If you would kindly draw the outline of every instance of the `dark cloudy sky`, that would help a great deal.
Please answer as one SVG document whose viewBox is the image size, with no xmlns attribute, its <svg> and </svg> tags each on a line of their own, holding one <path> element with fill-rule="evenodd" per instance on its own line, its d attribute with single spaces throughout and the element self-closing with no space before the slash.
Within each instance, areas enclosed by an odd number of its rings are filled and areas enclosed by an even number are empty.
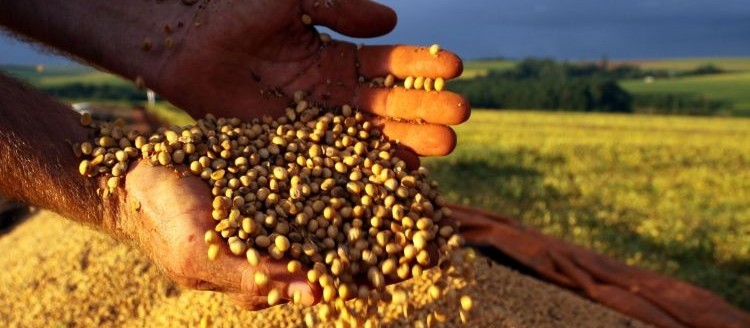
<svg viewBox="0 0 750 328">
<path fill-rule="evenodd" d="M 381 0 L 399 12 L 399 25 L 391 35 L 370 41 L 376 43 L 404 43 L 427 44 L 438 43 L 469 59 L 484 57 L 512 57 L 541 56 L 562 59 L 591 59 L 606 55 L 612 58 L 648 58 L 714 56 L 750 56 L 750 0 Z M 64 60 L 43 55 L 29 47 L 5 37 L 0 37 L 0 63 L 58 63 Z"/>
</svg>

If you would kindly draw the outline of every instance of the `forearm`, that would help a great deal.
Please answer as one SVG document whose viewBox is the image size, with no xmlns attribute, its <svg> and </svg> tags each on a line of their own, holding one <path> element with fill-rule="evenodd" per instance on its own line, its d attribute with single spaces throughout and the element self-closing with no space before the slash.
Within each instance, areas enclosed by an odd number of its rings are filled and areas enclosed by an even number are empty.
<svg viewBox="0 0 750 328">
<path fill-rule="evenodd" d="M 72 143 L 86 140 L 90 130 L 80 125 L 80 116 L 66 106 L 29 87 L 0 74 L 0 162 L 0 194 L 32 205 L 50 209 L 72 219 L 100 229 L 115 232 L 117 228 L 116 218 L 117 202 L 114 198 L 106 201 L 97 195 L 98 180 L 86 178 L 78 173 L 78 161 L 72 149 Z"/>
<path fill-rule="evenodd" d="M 186 6 L 179 0 L 159 1 L 64 0 L 0 0 L 0 24 L 14 32 L 45 44 L 79 59 L 132 80 L 142 78 L 147 87 L 154 88 L 161 67 L 169 58 L 170 54 L 179 47 L 179 42 L 192 24 L 196 6 Z"/>
</svg>

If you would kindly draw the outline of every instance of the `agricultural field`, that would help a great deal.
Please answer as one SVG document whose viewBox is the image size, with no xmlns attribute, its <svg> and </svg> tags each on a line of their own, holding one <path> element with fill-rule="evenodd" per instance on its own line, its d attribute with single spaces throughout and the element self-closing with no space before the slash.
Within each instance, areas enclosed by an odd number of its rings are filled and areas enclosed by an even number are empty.
<svg viewBox="0 0 750 328">
<path fill-rule="evenodd" d="M 424 160 L 435 175 L 445 193 L 452 201 L 492 210 L 518 219 L 545 232 L 593 249 L 626 262 L 691 282 L 719 293 L 738 306 L 750 311 L 750 169 L 750 119 L 694 118 L 685 117 L 476 110 L 468 123 L 457 127 L 459 145 L 449 157 Z"/>
<path fill-rule="evenodd" d="M 60 86 L 75 83 L 94 84 L 99 85 L 103 84 L 118 85 L 132 85 L 132 83 L 111 74 L 99 71 L 88 67 L 75 65 L 71 66 L 61 66 L 43 67 L 40 71 L 32 66 L 12 66 L 0 66 L 0 69 L 17 78 L 38 87 L 47 87 Z"/>
<path fill-rule="evenodd" d="M 705 65 L 711 64 L 725 71 L 732 72 L 739 72 L 750 71 L 750 58 L 742 57 L 733 58 L 729 57 L 718 57 L 714 58 L 708 57 L 706 58 L 694 58 L 674 59 L 652 60 L 613 60 L 609 62 L 614 65 L 624 64 L 637 66 L 643 69 L 668 70 L 676 72 L 689 71 Z M 464 66 L 465 72 L 462 77 L 469 78 L 484 73 L 489 70 L 504 70 L 514 67 L 516 61 L 509 59 L 488 59 L 486 60 L 477 60 L 467 61 Z"/>
<path fill-rule="evenodd" d="M 636 60 L 619 62 L 638 66 L 644 69 L 656 69 L 663 70 L 684 71 L 691 70 L 703 65 L 712 64 L 726 71 L 750 71 L 750 58 L 736 57 L 738 58 L 725 57 L 709 58 L 689 58 L 677 59 L 655 60 Z"/>
<path fill-rule="evenodd" d="M 724 73 L 663 79 L 657 79 L 650 83 L 640 80 L 628 80 L 620 81 L 620 85 L 627 91 L 634 95 L 645 94 L 690 94 L 703 96 L 707 99 L 725 102 L 731 105 L 731 112 L 725 114 L 737 116 L 750 116 L 750 58 L 689 58 L 687 59 L 652 60 L 612 61 L 613 65 L 625 64 L 637 66 L 644 69 L 666 70 L 676 74 L 692 70 L 710 64 L 724 71 Z M 516 61 L 510 60 L 480 60 L 466 62 L 464 73 L 461 78 L 468 79 L 484 75 L 491 70 L 506 70 L 514 67 Z"/>
<path fill-rule="evenodd" d="M 512 60 L 502 60 L 504 59 L 491 60 L 481 60 L 469 61 L 464 64 L 464 69 L 463 74 L 459 77 L 465 79 L 473 78 L 487 74 L 488 71 L 493 70 L 501 71 L 513 68 L 517 64 Z"/>
<path fill-rule="evenodd" d="M 105 85 L 125 87 L 135 89 L 133 83 L 121 78 L 108 73 L 95 70 L 91 68 L 75 65 L 77 66 L 67 66 L 45 67 L 40 71 L 31 66 L 0 66 L 1 70 L 38 88 L 48 88 L 61 87 L 72 84 Z M 155 105 L 147 107 L 158 117 L 174 124 L 188 124 L 194 121 L 183 111 L 165 101 L 157 101 Z M 77 102 L 91 102 L 102 105 L 115 106 L 130 107 L 135 104 L 131 101 L 99 99 L 62 99 L 70 103 Z M 138 105 L 145 105 L 139 102 Z"/>
<path fill-rule="evenodd" d="M 733 106 L 733 114 L 740 116 L 750 116 L 750 71 L 745 72 L 729 73 L 696 76 L 668 79 L 657 79 L 650 83 L 640 80 L 621 81 L 620 84 L 628 91 L 634 94 L 647 94 L 662 93 L 681 94 L 688 93 L 704 95 L 709 99 L 730 102 Z"/>
</svg>

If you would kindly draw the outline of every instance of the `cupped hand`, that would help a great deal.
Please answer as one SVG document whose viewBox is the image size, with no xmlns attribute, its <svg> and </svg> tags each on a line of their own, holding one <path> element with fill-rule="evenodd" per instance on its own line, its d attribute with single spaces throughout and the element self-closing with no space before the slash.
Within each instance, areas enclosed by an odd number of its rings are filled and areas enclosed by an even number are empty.
<svg viewBox="0 0 750 328">
<path fill-rule="evenodd" d="M 164 64 L 155 87 L 163 96 L 195 116 L 209 114 L 250 119 L 265 115 L 280 116 L 296 90 L 305 91 L 310 100 L 327 105 L 351 104 L 369 113 L 390 139 L 399 141 L 405 149 L 422 156 L 445 155 L 455 147 L 455 133 L 446 125 L 459 124 L 468 118 L 470 109 L 467 101 L 456 93 L 373 87 L 359 81 L 360 77 L 369 80 L 391 74 L 398 79 L 414 76 L 449 79 L 458 76 L 462 70 L 461 59 L 447 51 L 440 51 L 436 56 L 429 53 L 428 48 L 399 45 L 358 47 L 352 43 L 339 41 L 323 42 L 314 25 L 325 26 L 350 37 L 373 37 L 388 33 L 396 25 L 396 14 L 390 9 L 369 0 L 254 0 L 250 1 L 213 1 L 191 7 L 196 12 L 183 37 L 175 40 L 174 51 Z M 303 24 L 303 15 L 310 16 L 312 25 Z"/>
<path fill-rule="evenodd" d="M 122 229 L 152 260 L 170 278 L 182 286 L 193 289 L 218 291 L 229 294 L 240 307 L 249 310 L 256 310 L 268 307 L 266 294 L 273 288 L 281 292 L 282 302 L 289 302 L 296 290 L 301 294 L 301 304 L 312 305 L 320 299 L 321 291 L 319 285 L 307 283 L 304 271 L 294 274 L 287 272 L 286 261 L 276 261 L 265 255 L 257 266 L 252 266 L 242 257 L 232 255 L 224 242 L 218 259 L 209 262 L 207 255 L 208 247 L 203 240 L 205 232 L 216 225 L 211 216 L 211 193 L 206 183 L 196 176 L 183 176 L 174 169 L 161 166 L 152 166 L 144 162 L 135 164 L 128 174 L 124 188 L 118 193 L 124 197 L 120 217 Z M 254 277 L 256 270 L 265 273 L 271 281 L 265 286 L 255 285 Z"/>
</svg>

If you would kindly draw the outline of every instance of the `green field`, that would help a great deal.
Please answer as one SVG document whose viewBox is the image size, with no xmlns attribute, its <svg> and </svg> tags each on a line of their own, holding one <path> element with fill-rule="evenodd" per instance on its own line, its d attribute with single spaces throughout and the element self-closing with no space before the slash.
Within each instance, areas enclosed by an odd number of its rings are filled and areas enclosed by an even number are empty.
<svg viewBox="0 0 750 328">
<path fill-rule="evenodd" d="M 40 88 L 63 86 L 67 84 L 78 83 L 100 85 L 106 84 L 113 85 L 133 85 L 131 82 L 116 76 L 87 67 L 79 66 L 45 67 L 43 71 L 39 72 L 32 66 L 0 66 L 0 69 L 15 77 Z M 149 107 L 157 116 L 167 121 L 177 124 L 187 124 L 192 122 L 192 119 L 183 111 L 164 101 L 159 101 L 153 106 Z M 96 99 L 64 99 L 69 102 L 85 101 L 92 101 L 99 104 L 130 107 L 134 104 L 127 102 Z"/>
<path fill-rule="evenodd" d="M 738 58 L 724 57 L 711 58 L 690 58 L 678 59 L 656 60 L 640 60 L 626 61 L 622 62 L 638 66 L 645 69 L 657 69 L 679 71 L 685 71 L 694 69 L 700 66 L 711 64 L 727 71 L 750 71 L 750 58 L 736 57 Z"/>
<path fill-rule="evenodd" d="M 426 160 L 446 195 L 453 201 L 488 209 L 517 218 L 548 233 L 591 248 L 626 262 L 689 281 L 719 293 L 746 310 L 750 310 L 750 163 L 750 119 L 710 118 L 476 110 L 468 123 L 457 127 L 459 145 L 453 154 L 444 158 Z"/>
<path fill-rule="evenodd" d="M 701 66 L 711 64 L 723 70 L 735 72 L 742 71 L 750 71 L 750 58 L 744 57 L 731 58 L 731 57 L 708 57 L 704 58 L 686 58 L 655 60 L 612 60 L 611 63 L 617 65 L 622 64 L 633 65 L 645 69 L 668 70 L 677 72 L 693 70 Z M 503 70 L 511 68 L 515 65 L 516 60 L 494 59 L 480 60 L 467 61 L 464 66 L 465 70 L 465 77 L 471 77 L 489 70 Z"/>
<path fill-rule="evenodd" d="M 731 104 L 732 110 L 730 114 L 740 116 L 750 116 L 750 58 L 691 58 L 687 59 L 653 60 L 613 61 L 613 64 L 626 64 L 638 66 L 645 69 L 655 69 L 672 71 L 676 73 L 692 70 L 707 64 L 712 64 L 727 72 L 719 74 L 662 79 L 658 79 L 651 83 L 646 83 L 641 80 L 632 80 L 620 81 L 621 85 L 629 92 L 636 94 L 688 94 L 700 95 L 710 100 L 719 100 Z M 472 78 L 486 74 L 489 70 L 506 70 L 514 67 L 516 61 L 508 60 L 481 60 L 466 62 L 464 73 L 460 78 Z"/>
<path fill-rule="evenodd" d="M 669 79 L 656 79 L 651 84 L 640 80 L 622 81 L 621 84 L 626 90 L 635 94 L 664 93 L 671 93 L 675 94 L 684 93 L 690 93 L 704 95 L 709 99 L 725 101 L 729 102 L 733 104 L 733 111 L 736 115 L 745 116 L 750 116 L 750 72 L 741 72 L 737 73 L 729 73 Z"/>
<path fill-rule="evenodd" d="M 21 79 L 37 87 L 46 87 L 59 86 L 73 83 L 96 84 L 127 85 L 132 83 L 116 76 L 90 68 L 76 65 L 70 66 L 62 66 L 44 67 L 43 71 L 39 72 L 32 66 L 0 66 L 0 70 L 2 70 L 17 78 Z"/>
<path fill-rule="evenodd" d="M 493 70 L 500 71 L 510 69 L 516 65 L 515 61 L 511 60 L 503 60 L 500 59 L 496 60 L 480 60 L 468 61 L 464 63 L 464 71 L 460 78 L 472 78 L 486 74 L 488 71 Z"/>
</svg>

